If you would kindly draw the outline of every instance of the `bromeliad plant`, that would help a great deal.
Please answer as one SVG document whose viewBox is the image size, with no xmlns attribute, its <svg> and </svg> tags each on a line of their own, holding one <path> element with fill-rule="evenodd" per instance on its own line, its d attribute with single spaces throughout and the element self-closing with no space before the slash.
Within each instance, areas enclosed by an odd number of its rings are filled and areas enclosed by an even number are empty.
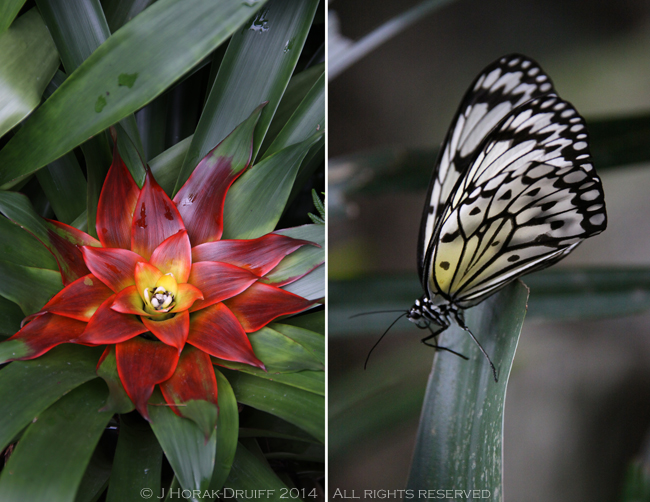
<svg viewBox="0 0 650 502">
<path fill-rule="evenodd" d="M 310 223 L 311 190 L 323 191 L 324 67 L 321 48 L 325 35 L 317 1 L 161 0 L 154 2 L 79 0 L 38 0 L 0 13 L 0 54 L 0 74 L 8 84 L 0 99 L 0 341 L 0 446 L 0 500 L 114 501 L 140 500 L 148 494 L 170 500 L 213 500 L 223 490 L 271 490 L 279 500 L 281 490 L 300 489 L 300 496 L 311 501 L 322 495 L 324 464 L 324 226 Z"/>
<path fill-rule="evenodd" d="M 200 163 L 172 201 L 159 186 L 148 168 L 143 189 L 138 187 L 121 158 L 115 143 L 113 162 L 102 189 L 97 214 L 97 239 L 59 222 L 50 222 L 67 238 L 60 239 L 59 267 L 65 287 L 38 312 L 25 318 L 22 329 L 0 346 L 1 361 L 34 359 L 61 343 L 106 346 L 97 370 L 113 390 L 122 384 L 133 405 L 123 403 L 119 411 L 131 411 L 134 405 L 144 418 L 149 418 L 147 404 L 155 385 L 159 385 L 166 402 L 177 415 L 194 419 L 208 437 L 217 424 L 217 384 L 210 357 L 246 364 L 265 369 L 264 364 L 256 357 L 246 334 L 257 331 L 279 316 L 297 313 L 311 306 L 313 302 L 268 283 L 265 277 L 287 255 L 310 242 L 272 233 L 253 239 L 221 239 L 223 231 L 223 207 L 228 188 L 249 164 L 253 145 L 252 134 L 261 111 L 260 107 Z M 194 405 L 197 400 L 214 405 L 197 413 Z"/>
</svg>

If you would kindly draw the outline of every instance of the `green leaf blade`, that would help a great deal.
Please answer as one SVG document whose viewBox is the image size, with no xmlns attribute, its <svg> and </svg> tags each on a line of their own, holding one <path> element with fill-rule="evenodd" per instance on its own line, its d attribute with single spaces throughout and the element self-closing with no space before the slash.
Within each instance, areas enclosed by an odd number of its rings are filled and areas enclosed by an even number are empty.
<svg viewBox="0 0 650 502">
<path fill-rule="evenodd" d="M 7 502 L 19 501 L 48 502 L 54 500 L 58 502 L 73 502 L 78 487 L 94 449 L 105 427 L 112 415 L 108 413 L 101 413 L 97 411 L 105 398 L 105 386 L 99 379 L 84 384 L 63 397 L 42 413 L 22 437 L 0 478 L 0 500 Z"/>
<path fill-rule="evenodd" d="M 283 212 L 300 165 L 311 146 L 321 138 L 320 133 L 296 145 L 290 146 L 265 159 L 246 171 L 229 190 L 224 207 L 224 233 L 223 238 L 232 239 L 250 239 L 259 237 L 273 231 Z"/>
<path fill-rule="evenodd" d="M 503 415 L 506 388 L 526 309 L 528 289 L 517 281 L 466 313 L 466 321 L 492 359 L 499 375 L 499 382 L 494 382 L 490 366 L 471 338 L 458 327 L 450 327 L 438 340 L 439 344 L 469 356 L 469 361 L 442 352 L 436 354 L 425 397 L 408 486 L 415 491 L 452 486 L 458 490 L 488 490 L 492 501 L 503 500 L 502 469 Z M 424 495 L 417 497 L 425 501 Z"/>
<path fill-rule="evenodd" d="M 320 441 L 324 443 L 324 401 L 323 397 L 297 388 L 277 383 L 239 372 L 223 370 L 232 386 L 238 401 L 242 403 L 277 416 L 303 429 Z"/>
<path fill-rule="evenodd" d="M 59 63 L 59 57 L 49 32 L 37 10 L 32 9 L 17 19 L 9 29 L 0 35 L 0 52 L 3 56 L 0 60 L 0 72 L 2 85 L 0 93 L 0 138 L 28 115 L 40 104 L 42 95 L 48 83 L 54 75 Z M 5 21 L 0 14 L 0 25 Z"/>
<path fill-rule="evenodd" d="M 153 99 L 232 34 L 234 30 L 261 6 L 261 1 L 252 6 L 224 0 L 160 0 L 112 36 L 96 50 L 26 122 L 24 126 L 0 152 L 0 164 L 4 165 L 0 178 L 0 186 L 9 187 L 111 125 L 129 115 Z"/>
<path fill-rule="evenodd" d="M 182 488 L 188 490 L 198 490 L 202 492 L 208 488 L 214 467 L 216 446 L 216 431 L 206 440 L 203 433 L 195 423 L 190 420 L 178 416 L 167 406 L 161 394 L 157 390 L 153 396 L 148 407 L 151 421 L 151 426 Z"/>
<path fill-rule="evenodd" d="M 253 159 L 255 158 L 277 107 L 289 81 L 301 51 L 318 4 L 318 0 L 307 0 L 297 3 L 291 0 L 273 0 L 266 5 L 252 21 L 232 37 L 198 125 L 175 188 L 176 193 L 189 177 L 195 167 L 208 152 L 223 139 L 261 103 L 268 101 L 255 132 Z"/>
<path fill-rule="evenodd" d="M 118 502 L 134 500 L 134 494 L 140 494 L 143 488 L 149 489 L 152 496 L 159 497 L 161 488 L 162 449 L 148 423 L 139 416 L 123 415 L 120 419 L 120 426 L 117 447 L 106 500 L 110 502 Z"/>
<path fill-rule="evenodd" d="M 40 413 L 66 393 L 87 381 L 96 378 L 95 369 L 101 350 L 73 345 L 63 345 L 32 361 L 16 361 L 11 363 L 0 372 L 0 403 L 11 403 L 12 413 L 0 413 L 0 449 L 4 449 L 18 432 Z"/>
</svg>

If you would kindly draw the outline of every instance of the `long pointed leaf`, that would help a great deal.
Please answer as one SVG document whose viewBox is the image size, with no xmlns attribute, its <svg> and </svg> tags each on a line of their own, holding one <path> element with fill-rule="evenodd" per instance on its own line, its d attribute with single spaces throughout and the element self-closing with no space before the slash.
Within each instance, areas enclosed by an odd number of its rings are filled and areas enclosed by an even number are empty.
<svg viewBox="0 0 650 502">
<path fill-rule="evenodd" d="M 39 105 L 43 92 L 54 74 L 59 63 L 57 50 L 47 29 L 36 9 L 32 9 L 15 21 L 10 29 L 0 35 L 0 81 L 1 85 L 0 100 L 0 137 L 21 121 Z M 0 12 L 0 24 L 5 22 Z"/>
<path fill-rule="evenodd" d="M 37 172 L 37 178 L 50 203 L 58 220 L 69 225 L 86 210 L 86 200 L 87 184 L 80 166 L 74 154 L 66 154 L 51 163 L 44 169 Z"/>
<path fill-rule="evenodd" d="M 313 144 L 319 140 L 322 134 L 320 133 L 298 144 L 290 146 L 268 157 L 245 172 L 230 189 L 224 208 L 224 231 L 223 238 L 232 239 L 247 239 L 256 238 L 272 231 L 279 220 L 287 201 L 301 162 Z"/>
<path fill-rule="evenodd" d="M 44 410 L 66 393 L 87 381 L 96 378 L 95 367 L 102 350 L 72 345 L 65 345 L 56 348 L 34 361 L 14 361 L 0 372 L 0 401 L 2 407 L 11 406 L 11 413 L 4 411 L 0 414 L 0 449 L 4 449 L 16 434 Z"/>
<path fill-rule="evenodd" d="M 265 153 L 268 148 L 291 117 L 305 97 L 324 72 L 324 62 L 315 66 L 309 68 L 299 73 L 293 75 L 290 81 L 269 127 L 260 151 Z"/>
<path fill-rule="evenodd" d="M 112 32 L 116 31 L 155 1 L 156 0 L 107 0 L 103 5 L 108 24 Z"/>
<path fill-rule="evenodd" d="M 24 314 L 17 304 L 0 296 L 0 338 L 8 337 L 19 331 L 21 322 L 24 318 Z"/>
<path fill-rule="evenodd" d="M 220 371 L 215 370 L 218 388 L 219 410 L 219 414 L 217 424 L 217 449 L 214 469 L 210 485 L 210 490 L 217 490 L 221 489 L 230 472 L 233 463 L 237 448 L 237 443 L 239 424 L 239 414 L 238 407 L 234 393 L 230 384 Z"/>
<path fill-rule="evenodd" d="M 264 500 L 270 502 L 274 501 L 281 502 L 283 493 L 288 493 L 287 487 L 276 475 L 270 468 L 267 463 L 261 460 L 254 454 L 241 444 L 239 444 L 233 465 L 230 475 L 225 484 L 225 488 L 223 492 L 225 496 L 234 496 L 237 491 L 245 490 L 239 493 L 261 493 L 255 491 L 262 489 L 268 490 L 264 494 Z"/>
<path fill-rule="evenodd" d="M 20 11 L 21 8 L 25 2 L 25 0 L 4 0 L 0 5 L 0 34 L 2 34 L 11 24 Z"/>
<path fill-rule="evenodd" d="M 63 286 L 60 273 L 56 271 L 31 267 L 27 267 L 0 261 L 0 294 L 20 306 L 25 315 L 30 315 L 40 310 Z"/>
<path fill-rule="evenodd" d="M 14 185 L 25 177 L 146 104 L 162 92 L 185 72 L 189 70 L 221 43 L 261 6 L 263 2 L 240 3 L 223 0 L 159 0 L 102 44 L 25 123 L 24 127 L 15 135 L 0 153 L 0 164 L 4 166 L 0 176 L 0 185 L 5 187 Z"/>
<path fill-rule="evenodd" d="M 436 353 L 425 397 L 408 485 L 417 495 L 416 499 L 426 500 L 426 490 L 448 487 L 468 491 L 479 490 L 471 496 L 478 498 L 489 492 L 490 500 L 499 501 L 503 499 L 502 474 L 503 413 L 506 388 L 525 313 L 528 289 L 517 281 L 467 313 L 466 321 L 496 366 L 500 382 L 494 382 L 490 366 L 468 335 L 461 328 L 451 327 L 438 339 L 438 343 L 468 356 L 468 361 L 443 352 Z"/>
<path fill-rule="evenodd" d="M 223 370 L 232 386 L 238 401 L 260 410 L 268 412 L 281 418 L 307 431 L 320 441 L 324 443 L 324 400 L 321 396 L 296 388 L 282 384 L 278 384 L 261 378 L 239 372 Z"/>
<path fill-rule="evenodd" d="M 101 381 L 95 380 L 85 384 L 65 396 L 41 414 L 36 422 L 29 427 L 11 456 L 0 478 L 0 499 L 4 502 L 22 501 L 39 502 L 73 502 L 78 487 L 94 449 L 105 427 L 112 415 L 106 412 L 102 413 L 97 411 L 105 399 L 106 387 Z"/>
<path fill-rule="evenodd" d="M 54 270 L 58 270 L 58 266 L 54 257 L 43 244 L 38 241 L 34 236 L 6 218 L 0 218 L 0 240 L 3 244 L 0 248 L 0 260 L 15 263 L 20 265 L 29 266 Z"/>
<path fill-rule="evenodd" d="M 264 154 L 264 158 L 286 147 L 300 142 L 306 140 L 309 136 L 325 129 L 325 75 L 324 72 L 316 82 L 271 144 Z"/>
<path fill-rule="evenodd" d="M 262 102 L 268 101 L 255 132 L 253 159 L 255 158 L 276 109 L 285 90 L 300 54 L 319 0 L 306 0 L 299 2 L 291 0 L 272 0 L 262 9 L 249 26 L 236 33 L 230 42 L 197 128 L 174 191 L 178 191 L 188 178 L 199 161 L 240 123 Z"/>
<path fill-rule="evenodd" d="M 151 426 L 182 488 L 188 490 L 198 490 L 202 492 L 208 488 L 215 463 L 216 437 L 216 430 L 207 441 L 204 435 L 196 424 L 190 420 L 178 416 L 167 406 L 161 395 L 157 390 L 151 399 L 151 403 L 148 408 L 151 420 Z"/>
<path fill-rule="evenodd" d="M 114 465 L 106 498 L 107 502 L 119 502 L 135 500 L 135 494 L 139 494 L 143 488 L 148 488 L 153 496 L 159 497 L 161 488 L 162 449 L 150 427 L 141 417 L 130 414 L 121 416 L 117 448 L 115 454 Z"/>
</svg>

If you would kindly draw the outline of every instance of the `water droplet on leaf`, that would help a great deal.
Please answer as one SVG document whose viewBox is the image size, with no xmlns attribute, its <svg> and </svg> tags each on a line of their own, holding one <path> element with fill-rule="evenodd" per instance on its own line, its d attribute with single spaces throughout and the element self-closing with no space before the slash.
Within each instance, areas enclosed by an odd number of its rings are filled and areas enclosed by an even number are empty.
<svg viewBox="0 0 650 502">
<path fill-rule="evenodd" d="M 249 30 L 257 32 L 261 34 L 262 33 L 268 31 L 269 27 L 268 24 L 268 20 L 266 18 L 268 11 L 264 11 L 257 14 L 253 22 L 249 28 Z"/>
</svg>

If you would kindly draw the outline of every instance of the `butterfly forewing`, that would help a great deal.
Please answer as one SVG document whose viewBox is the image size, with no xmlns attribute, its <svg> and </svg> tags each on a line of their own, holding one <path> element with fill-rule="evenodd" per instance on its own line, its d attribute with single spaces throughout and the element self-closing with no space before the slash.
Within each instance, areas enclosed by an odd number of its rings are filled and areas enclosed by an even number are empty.
<svg viewBox="0 0 650 502">
<path fill-rule="evenodd" d="M 531 100 L 509 112 L 481 144 L 471 163 L 460 176 L 440 214 L 433 232 L 433 239 L 425 256 L 426 284 L 429 295 L 440 294 L 461 308 L 476 304 L 518 276 L 550 265 L 569 253 L 581 240 L 601 232 L 606 228 L 605 204 L 601 183 L 594 170 L 588 148 L 588 137 L 584 121 L 571 105 L 553 94 Z"/>
<path fill-rule="evenodd" d="M 524 56 L 515 54 L 503 57 L 486 68 L 473 83 L 464 97 L 452 123 L 442 147 L 434 169 L 426 201 L 420 230 L 418 248 L 418 267 L 420 276 L 425 288 L 427 280 L 424 263 L 433 232 L 452 191 L 478 153 L 480 146 L 495 126 L 514 109 L 533 98 L 553 92 L 552 83 L 536 62 Z"/>
</svg>

